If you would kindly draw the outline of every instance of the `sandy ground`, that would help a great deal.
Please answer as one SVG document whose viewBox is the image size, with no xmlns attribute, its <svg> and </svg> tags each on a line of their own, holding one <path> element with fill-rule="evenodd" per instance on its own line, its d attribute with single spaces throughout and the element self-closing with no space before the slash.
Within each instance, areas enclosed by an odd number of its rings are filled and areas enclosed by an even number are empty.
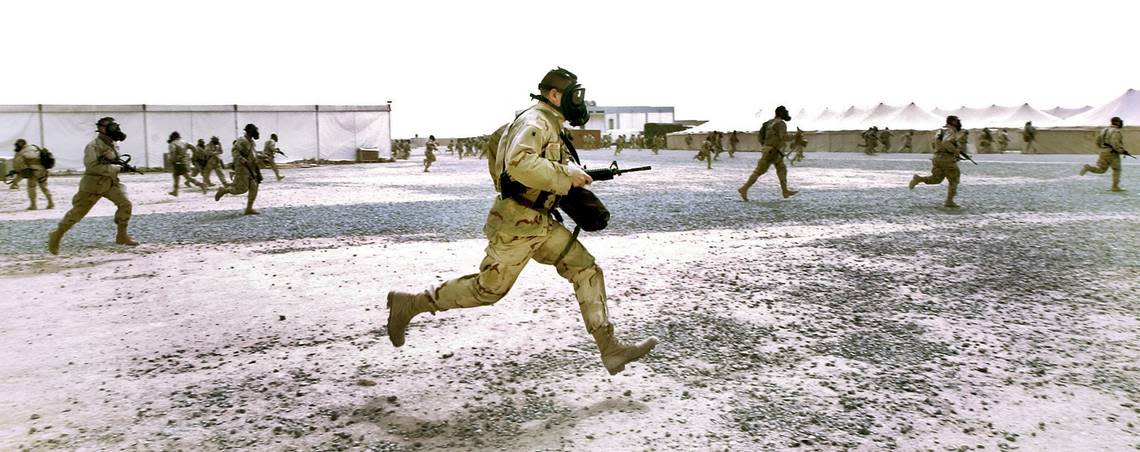
<svg viewBox="0 0 1140 452">
<path fill-rule="evenodd" d="M 257 217 L 239 216 L 244 201 L 227 197 L 220 202 L 191 190 L 169 197 L 169 175 L 124 176 L 135 204 L 132 234 L 144 244 L 131 250 L 113 245 L 112 206 L 104 201 L 68 235 L 58 258 L 43 251 L 46 234 L 64 213 L 79 178 L 53 178 L 59 209 L 26 213 L 24 191 L 0 190 L 0 277 L 5 288 L 0 326 L 0 449 L 121 449 L 412 450 L 416 449 L 813 450 L 1132 450 L 1140 447 L 1140 178 L 1128 160 L 1123 184 L 1134 191 L 1110 194 L 1108 176 L 1075 176 L 1091 156 L 979 156 L 980 167 L 965 163 L 957 211 L 940 207 L 946 186 L 905 188 L 911 174 L 930 170 L 927 155 L 811 154 L 788 174 L 800 196 L 779 200 L 773 173 L 763 176 L 744 204 L 734 192 L 756 162 L 757 154 L 724 155 L 711 172 L 685 152 L 624 151 L 619 158 L 624 165 L 654 165 L 654 170 L 595 185 L 615 216 L 608 230 L 582 238 L 606 271 L 611 316 L 623 338 L 657 335 L 663 342 L 648 358 L 614 377 L 606 374 L 581 323 L 569 284 L 538 263 L 528 267 L 511 293 L 496 306 L 417 317 L 401 350 L 387 343 L 383 297 L 390 288 L 418 289 L 472 271 L 482 255 L 481 225 L 492 195 L 485 162 L 442 155 L 429 174 L 417 162 L 284 170 L 285 181 L 264 183 Z M 593 165 L 607 164 L 611 153 L 595 150 L 583 156 Z"/>
</svg>

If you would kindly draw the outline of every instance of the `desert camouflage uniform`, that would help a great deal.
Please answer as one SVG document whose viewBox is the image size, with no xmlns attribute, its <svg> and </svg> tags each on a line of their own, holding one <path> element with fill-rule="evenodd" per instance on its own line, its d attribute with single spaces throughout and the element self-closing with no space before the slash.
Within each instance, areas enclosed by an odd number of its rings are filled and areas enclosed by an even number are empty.
<svg viewBox="0 0 1140 452">
<path fill-rule="evenodd" d="M 933 143 L 934 153 L 932 160 L 932 171 L 930 176 L 924 176 L 914 175 L 910 184 L 911 189 L 919 183 L 934 185 L 940 184 L 944 180 L 948 180 L 948 188 L 944 207 L 958 207 L 954 202 L 960 178 L 960 171 L 958 165 L 959 155 L 967 149 L 968 136 L 966 131 L 956 130 L 952 127 L 946 126 L 938 132 Z"/>
<path fill-rule="evenodd" d="M 1123 140 L 1123 134 L 1120 128 L 1114 127 L 1109 127 L 1102 130 L 1099 138 L 1105 145 L 1101 147 L 1096 166 L 1084 165 L 1080 173 L 1082 176 L 1087 172 L 1091 172 L 1097 174 L 1102 174 L 1111 168 L 1112 172 L 1112 191 L 1122 191 L 1119 185 L 1121 177 L 1121 163 L 1122 158 L 1121 154 L 1117 152 L 1113 152 L 1113 149 L 1120 151 L 1125 151 Z"/>
<path fill-rule="evenodd" d="M 783 198 L 792 196 L 799 192 L 788 189 L 786 176 L 787 170 L 784 160 L 783 149 L 789 138 L 785 121 L 779 117 L 768 120 L 762 147 L 762 155 L 758 162 L 756 167 L 744 185 L 738 189 L 742 200 L 748 201 L 747 193 L 750 188 L 771 166 L 775 166 Z"/>
<path fill-rule="evenodd" d="M 22 178 L 27 179 L 27 191 L 30 203 L 27 210 L 37 210 L 37 199 L 36 188 L 38 187 L 48 201 L 46 209 L 54 209 L 54 203 L 53 198 L 48 188 L 49 171 L 43 165 L 41 159 L 41 148 L 31 144 L 25 144 L 23 148 L 16 154 L 13 160 L 13 169 L 21 173 L 17 179 Z"/>
<path fill-rule="evenodd" d="M 173 189 L 169 194 L 173 196 L 178 196 L 180 177 L 184 177 L 186 181 L 200 188 L 204 194 L 207 190 L 207 186 L 190 175 L 190 169 L 192 165 L 191 158 L 190 146 L 178 138 L 168 144 L 169 155 L 170 161 L 173 167 L 172 175 L 173 183 Z"/>
</svg>

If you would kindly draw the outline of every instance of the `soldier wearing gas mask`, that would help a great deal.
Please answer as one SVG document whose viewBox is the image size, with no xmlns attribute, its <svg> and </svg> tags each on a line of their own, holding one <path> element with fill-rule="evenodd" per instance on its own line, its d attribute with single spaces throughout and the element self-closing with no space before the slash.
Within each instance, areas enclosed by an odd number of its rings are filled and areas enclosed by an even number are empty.
<svg viewBox="0 0 1140 452">
<path fill-rule="evenodd" d="M 559 67 L 548 72 L 538 85 L 541 95 L 531 95 L 537 102 L 519 115 L 504 129 L 490 158 L 489 171 L 496 190 L 500 192 L 489 212 L 484 228 L 488 242 L 487 251 L 478 272 L 447 281 L 429 290 L 417 293 L 389 292 L 387 298 L 389 313 L 387 328 L 393 346 L 403 346 L 407 325 L 413 317 L 422 313 L 491 305 L 506 295 L 527 263 L 532 260 L 554 266 L 560 275 L 572 283 L 586 329 L 596 341 L 604 366 L 611 375 L 621 372 L 628 363 L 644 356 L 657 344 L 655 337 L 630 345 L 618 342 L 608 316 L 603 274 L 592 256 L 550 212 L 573 187 L 582 187 L 592 182 L 590 176 L 571 159 L 562 137 L 564 120 L 574 126 L 584 125 L 589 117 L 582 88 L 575 75 Z"/>
<path fill-rule="evenodd" d="M 214 185 L 210 181 L 211 173 L 216 174 L 222 186 L 229 185 L 222 170 L 224 165 L 221 159 L 223 152 L 223 148 L 220 143 L 220 139 L 216 136 L 212 136 L 205 148 L 206 152 L 206 163 L 203 178 L 203 182 L 210 186 Z"/>
<path fill-rule="evenodd" d="M 913 175 L 908 188 L 913 189 L 919 183 L 934 185 L 940 184 L 944 178 L 949 183 L 944 207 L 955 208 L 959 207 L 954 201 L 961 174 L 958 164 L 962 154 L 967 149 L 968 133 L 962 129 L 962 124 L 957 116 L 952 115 L 947 117 L 945 126 L 936 134 L 933 144 L 934 152 L 931 175 L 927 176 Z"/>
<path fill-rule="evenodd" d="M 13 160 L 14 169 L 20 173 L 16 180 L 23 178 L 28 180 L 27 191 L 30 203 L 27 210 L 37 210 L 37 186 L 47 200 L 47 209 L 54 209 L 53 197 L 48 188 L 49 171 L 41 160 L 41 147 L 27 143 L 26 139 L 20 138 L 14 143 L 15 149 L 15 156 Z"/>
<path fill-rule="evenodd" d="M 190 145 L 182 141 L 180 133 L 175 131 L 170 134 L 168 141 L 168 146 L 169 158 L 172 165 L 173 190 L 167 194 L 177 197 L 179 194 L 179 186 L 180 178 L 184 178 L 186 183 L 195 185 L 199 187 L 203 194 L 207 193 L 207 185 L 193 177 L 190 173 L 192 165 L 191 159 L 192 153 Z"/>
<path fill-rule="evenodd" d="M 218 190 L 214 200 L 219 201 L 226 194 L 238 195 L 247 193 L 247 203 L 244 215 L 253 215 L 259 213 L 253 207 L 262 178 L 254 141 L 260 137 L 258 128 L 253 124 L 247 124 L 244 128 L 244 135 L 235 140 L 232 152 L 234 174 L 231 184 Z"/>
<path fill-rule="evenodd" d="M 758 162 L 756 167 L 747 181 L 738 191 L 743 201 L 748 201 L 747 193 L 750 188 L 771 166 L 775 166 L 783 198 L 788 198 L 799 192 L 788 189 L 786 176 L 787 170 L 784 160 L 783 148 L 790 139 L 788 135 L 786 121 L 790 121 L 791 117 L 786 108 L 781 105 L 775 110 L 775 117 L 762 125 L 760 133 L 760 140 L 762 147 L 762 155 Z"/>
<path fill-rule="evenodd" d="M 78 191 L 72 199 L 72 207 L 64 216 L 55 230 L 49 233 L 48 248 L 52 254 L 58 254 L 61 241 L 65 233 L 81 220 L 100 199 L 107 199 L 116 205 L 117 209 L 114 215 L 114 222 L 117 227 L 116 244 L 135 246 L 139 244 L 128 235 L 127 230 L 132 211 L 132 204 L 127 195 L 125 186 L 119 180 L 120 165 L 112 162 L 121 160 L 117 143 L 125 140 L 127 136 L 112 117 L 105 117 L 98 120 L 96 124 L 98 136 L 84 148 L 84 173 L 80 181 Z"/>
</svg>

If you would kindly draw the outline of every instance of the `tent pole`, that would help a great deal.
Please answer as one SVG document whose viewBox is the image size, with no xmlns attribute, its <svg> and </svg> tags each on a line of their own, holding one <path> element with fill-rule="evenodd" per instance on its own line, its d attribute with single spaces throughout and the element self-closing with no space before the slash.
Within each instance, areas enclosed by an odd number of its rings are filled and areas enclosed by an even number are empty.
<svg viewBox="0 0 1140 452">
<path fill-rule="evenodd" d="M 148 168 L 150 167 L 149 158 L 149 145 L 148 122 L 147 105 L 143 103 L 142 107 L 143 119 L 143 125 L 144 133 L 143 131 L 144 161 L 144 165 Z"/>
<path fill-rule="evenodd" d="M 319 109 L 319 105 L 314 105 L 314 115 L 316 126 L 316 163 L 319 167 L 320 163 L 320 128 L 319 117 L 320 113 Z"/>
<path fill-rule="evenodd" d="M 38 104 L 38 116 L 40 132 L 39 141 L 41 146 L 47 147 L 45 140 L 44 124 L 43 117 L 43 104 Z"/>
<path fill-rule="evenodd" d="M 238 114 L 237 116 L 238 108 L 237 104 L 233 104 L 234 120 L 234 134 L 235 140 L 240 136 L 239 133 Z"/>
</svg>

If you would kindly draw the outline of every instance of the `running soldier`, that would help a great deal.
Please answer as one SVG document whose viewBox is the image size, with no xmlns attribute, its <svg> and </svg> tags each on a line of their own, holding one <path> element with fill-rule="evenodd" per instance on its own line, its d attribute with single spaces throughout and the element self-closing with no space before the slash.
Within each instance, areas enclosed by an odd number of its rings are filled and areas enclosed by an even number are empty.
<svg viewBox="0 0 1140 452">
<path fill-rule="evenodd" d="M 1123 125 L 1122 119 L 1118 117 L 1113 117 L 1110 122 L 1110 126 L 1102 130 L 1096 141 L 1097 146 L 1101 149 L 1096 166 L 1084 165 L 1079 173 L 1082 177 L 1087 171 L 1096 174 L 1102 174 L 1112 168 L 1111 191 L 1116 192 L 1125 191 L 1120 186 L 1122 155 L 1130 155 L 1124 146 L 1122 129 Z"/>
<path fill-rule="evenodd" d="M 948 181 L 948 189 L 944 206 L 950 208 L 960 207 L 954 202 L 960 177 L 960 172 L 958 165 L 961 155 L 967 149 L 968 133 L 962 129 L 962 125 L 957 116 L 952 115 L 947 117 L 945 126 L 937 134 L 933 143 L 934 153 L 932 160 L 932 171 L 930 176 L 922 176 L 915 174 L 909 184 L 909 188 L 913 190 L 916 185 L 920 183 L 932 185 L 940 184 L 944 179 Z"/>
<path fill-rule="evenodd" d="M 877 127 L 871 127 L 861 134 L 865 144 L 857 145 L 864 148 L 865 154 L 870 155 L 875 154 L 878 141 L 878 131 Z"/>
<path fill-rule="evenodd" d="M 583 169 L 571 161 L 564 141 L 563 121 L 569 120 L 571 126 L 583 126 L 589 118 L 585 103 L 584 92 L 573 73 L 560 68 L 548 73 L 539 84 L 540 95 L 532 95 L 538 102 L 517 116 L 501 138 L 488 170 L 496 188 L 501 194 L 490 209 L 484 228 L 489 244 L 478 272 L 450 280 L 426 291 L 415 293 L 392 291 L 387 296 L 388 313 L 387 330 L 394 347 L 404 345 L 406 329 L 413 317 L 422 313 L 491 305 L 506 295 L 527 263 L 532 259 L 542 264 L 553 265 L 560 275 L 572 283 L 587 332 L 592 335 L 598 347 L 603 365 L 610 374 L 621 372 L 627 364 L 642 357 L 655 347 L 657 340 L 653 337 L 629 346 L 617 340 L 608 316 L 603 274 L 590 253 L 566 228 L 552 218 L 551 211 L 572 188 L 583 187 L 593 181 Z"/>
<path fill-rule="evenodd" d="M 783 149 L 788 140 L 786 121 L 791 121 L 791 116 L 783 105 L 777 107 L 774 118 L 764 123 L 761 128 L 760 135 L 760 141 L 762 145 L 762 156 L 758 161 L 756 167 L 745 184 L 737 190 L 743 201 L 748 201 L 747 193 L 750 188 L 771 166 L 775 166 L 783 198 L 787 198 L 796 195 L 798 191 L 788 190 L 786 176 L 787 171 L 784 161 Z"/>
<path fill-rule="evenodd" d="M 263 179 L 259 162 L 256 153 L 256 140 L 260 137 L 258 128 L 253 124 L 247 124 L 244 128 L 244 135 L 235 140 L 232 152 L 234 174 L 231 184 L 218 190 L 214 197 L 217 202 L 226 194 L 234 195 L 247 194 L 247 202 L 244 215 L 255 215 L 260 213 L 252 208 L 259 190 L 259 186 Z"/>
<path fill-rule="evenodd" d="M 168 141 L 168 157 L 172 166 L 173 190 L 167 194 L 177 197 L 179 193 L 179 179 L 184 177 L 186 182 L 199 187 L 204 195 L 207 191 L 207 186 L 190 175 L 191 159 L 192 152 L 190 150 L 191 146 L 182 141 L 179 132 L 175 131 L 169 135 Z"/>
<path fill-rule="evenodd" d="M 436 160 L 435 153 L 437 146 L 436 141 L 434 135 L 429 135 L 429 139 L 427 141 L 425 145 L 425 149 L 424 168 L 423 172 L 429 172 L 429 168 L 434 161 Z"/>
<path fill-rule="evenodd" d="M 739 142 L 738 133 L 739 132 L 734 130 L 730 135 L 729 144 L 729 149 L 728 153 L 730 158 L 734 158 L 734 154 L 736 153 Z"/>
<path fill-rule="evenodd" d="M 273 171 L 278 182 L 285 177 L 280 175 L 278 167 L 275 161 L 275 155 L 280 154 L 284 156 L 284 153 L 280 151 L 277 145 L 278 139 L 277 135 L 271 132 L 270 139 L 265 142 L 263 146 L 263 157 L 266 163 Z"/>
<path fill-rule="evenodd" d="M 705 161 L 707 164 L 707 169 L 711 170 L 714 157 L 713 155 L 715 147 L 713 144 L 713 139 L 711 134 L 706 137 L 694 159 L 701 161 Z"/>
<path fill-rule="evenodd" d="M 203 176 L 203 182 L 208 186 L 213 186 L 210 180 L 211 173 L 216 174 L 220 183 L 224 186 L 229 185 L 223 171 L 224 165 L 220 157 L 224 151 L 219 138 L 213 135 L 205 148 L 206 158 L 205 172 Z"/>
<path fill-rule="evenodd" d="M 129 236 L 127 231 L 132 211 L 132 204 L 127 196 L 125 187 L 119 180 L 120 165 L 114 162 L 121 161 L 117 143 L 125 140 L 127 136 L 113 118 L 105 117 L 98 120 L 96 124 L 98 135 L 84 150 L 84 173 L 80 181 L 78 191 L 72 199 L 72 207 L 64 216 L 55 230 L 49 233 L 48 242 L 48 249 L 51 254 L 58 255 L 61 241 L 66 232 L 81 220 L 100 199 L 107 199 L 116 205 L 114 220 L 117 228 L 116 243 L 128 246 L 135 246 L 139 244 Z"/>
<path fill-rule="evenodd" d="M 903 136 L 903 143 L 898 152 L 913 153 L 913 142 L 914 130 L 908 130 Z"/>
<path fill-rule="evenodd" d="M 21 138 L 14 143 L 15 156 L 13 160 L 14 170 L 18 172 L 17 179 L 27 179 L 27 191 L 30 203 L 26 210 L 37 210 L 37 186 L 47 200 L 46 209 L 54 209 L 53 198 L 48 188 L 49 166 L 45 160 L 50 153 L 38 146 L 29 144 L 25 139 Z"/>
<path fill-rule="evenodd" d="M 999 129 L 996 139 L 998 146 L 999 152 L 1003 153 L 1007 151 L 1010 141 L 1010 137 L 1005 129 Z"/>
<path fill-rule="evenodd" d="M 891 145 L 891 139 L 893 135 L 888 126 L 883 131 L 879 132 L 878 137 L 879 142 L 881 145 L 882 152 L 886 153 L 890 151 Z"/>
<path fill-rule="evenodd" d="M 1025 144 L 1023 151 L 1026 154 L 1032 154 L 1037 152 L 1037 148 L 1035 144 L 1037 129 L 1033 126 L 1031 121 L 1027 121 L 1022 132 L 1022 137 Z"/>
<path fill-rule="evenodd" d="M 790 149 L 794 154 L 789 162 L 793 165 L 805 159 L 804 151 L 808 143 L 805 139 L 803 131 L 797 127 L 797 130 L 791 142 Z"/>
<path fill-rule="evenodd" d="M 982 129 L 979 139 L 977 152 L 980 154 L 988 154 L 993 153 L 993 144 L 994 138 L 992 133 L 988 127 Z"/>
</svg>

